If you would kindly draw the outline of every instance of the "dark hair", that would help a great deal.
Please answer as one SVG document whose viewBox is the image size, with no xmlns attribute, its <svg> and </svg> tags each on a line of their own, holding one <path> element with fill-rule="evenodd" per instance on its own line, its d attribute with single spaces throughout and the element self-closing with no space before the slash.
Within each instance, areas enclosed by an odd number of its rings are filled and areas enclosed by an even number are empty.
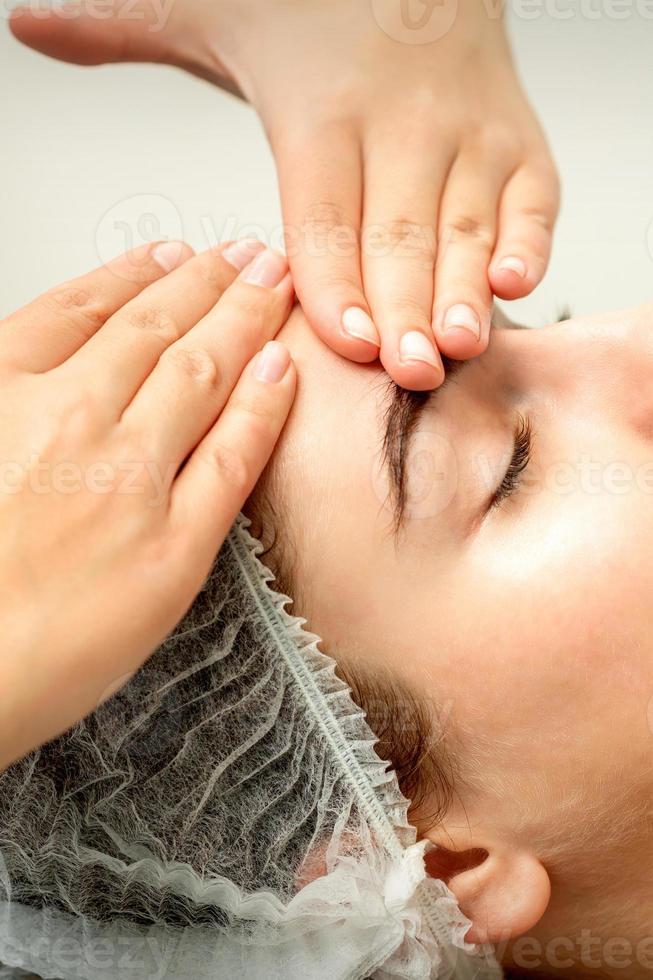
<svg viewBox="0 0 653 980">
<path fill-rule="evenodd" d="M 365 713 L 368 725 L 377 738 L 376 753 L 395 771 L 402 792 L 411 803 L 409 815 L 414 824 L 428 828 L 435 826 L 448 811 L 454 794 L 457 778 L 454 754 L 450 750 L 444 734 L 438 730 L 437 716 L 430 698 L 421 701 L 395 676 L 391 676 L 380 666 L 375 668 L 373 673 L 347 656 L 347 651 L 329 651 L 336 661 L 338 674 L 351 690 L 353 700 Z M 309 620 L 306 595 L 294 577 L 291 545 L 264 479 L 248 502 L 246 513 L 252 522 L 251 532 L 262 543 L 264 549 L 260 557 L 275 575 L 275 589 L 293 598 L 292 614 L 306 616 Z"/>
</svg>

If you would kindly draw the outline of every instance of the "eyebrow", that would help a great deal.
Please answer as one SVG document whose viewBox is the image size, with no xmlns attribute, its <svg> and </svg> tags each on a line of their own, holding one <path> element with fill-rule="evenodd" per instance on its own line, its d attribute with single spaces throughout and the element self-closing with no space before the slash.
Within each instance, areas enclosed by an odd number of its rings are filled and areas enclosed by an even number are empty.
<svg viewBox="0 0 653 980">
<path fill-rule="evenodd" d="M 390 496 L 393 512 L 394 531 L 397 535 L 403 526 L 408 498 L 407 462 L 413 437 L 421 417 L 426 408 L 434 405 L 439 395 L 449 382 L 469 364 L 471 360 L 454 360 L 441 354 L 445 372 L 444 381 L 438 388 L 426 391 L 412 391 L 399 387 L 392 379 L 388 379 L 386 387 L 390 400 L 384 414 L 384 435 L 382 447 L 382 460 L 387 469 L 390 485 Z"/>
<path fill-rule="evenodd" d="M 459 374 L 476 359 L 456 360 L 440 354 L 445 371 L 445 377 L 439 388 L 425 391 L 412 391 L 402 388 L 388 378 L 386 387 L 390 400 L 384 415 L 384 437 L 382 447 L 383 462 L 388 471 L 390 482 L 390 494 L 393 511 L 394 532 L 396 536 L 403 526 L 408 496 L 407 462 L 413 436 L 423 413 L 427 407 L 433 406 L 439 394 L 453 378 Z M 530 328 L 519 323 L 508 321 L 498 325 L 493 329 L 522 331 Z M 571 312 L 565 308 L 558 318 L 558 322 L 569 318 Z"/>
</svg>

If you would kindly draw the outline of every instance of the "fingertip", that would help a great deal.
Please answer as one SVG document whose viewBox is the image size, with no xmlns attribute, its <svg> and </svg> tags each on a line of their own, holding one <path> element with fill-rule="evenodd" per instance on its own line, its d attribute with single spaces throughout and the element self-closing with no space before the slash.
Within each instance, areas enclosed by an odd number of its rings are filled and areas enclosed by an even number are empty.
<svg viewBox="0 0 653 980">
<path fill-rule="evenodd" d="M 284 344 L 276 340 L 272 340 L 267 342 L 252 360 L 252 372 L 256 381 L 269 385 L 277 385 L 285 379 L 290 369 L 292 362 L 290 351 Z"/>
<path fill-rule="evenodd" d="M 18 21 L 21 20 L 24 15 L 26 8 L 19 6 L 10 11 L 8 19 L 8 25 L 11 32 L 19 41 L 20 39 L 17 33 L 16 34 Z"/>
<path fill-rule="evenodd" d="M 439 350 L 448 357 L 459 360 L 464 360 L 480 355 L 487 347 L 490 325 L 490 310 L 477 299 L 472 302 L 457 302 L 437 311 L 435 318 L 434 331 Z"/>
<path fill-rule="evenodd" d="M 378 333 L 362 299 L 336 301 L 327 308 L 323 302 L 312 303 L 310 298 L 297 295 L 311 327 L 324 343 L 341 356 L 358 363 L 370 363 L 378 359 L 381 344 Z"/>
<path fill-rule="evenodd" d="M 289 303 L 293 303 L 295 298 L 294 282 L 290 271 L 288 271 L 276 288 L 281 292 L 286 292 L 288 295 L 288 299 Z"/>
<path fill-rule="evenodd" d="M 183 241 L 164 241 L 155 243 L 151 247 L 151 256 L 154 262 L 167 274 L 180 266 L 195 254 L 194 250 L 188 244 Z"/>
<path fill-rule="evenodd" d="M 208 250 L 210 254 L 219 256 L 231 265 L 239 274 L 252 261 L 255 256 L 265 249 L 265 243 L 255 238 L 248 238 L 234 241 L 228 241 L 220 244 L 212 249 Z"/>
<path fill-rule="evenodd" d="M 529 295 L 542 279 L 543 272 L 536 271 L 533 263 L 520 258 L 507 257 L 499 259 L 491 264 L 488 272 L 488 276 L 493 293 L 500 298 L 508 300 L 517 299 Z"/>
<path fill-rule="evenodd" d="M 420 331 L 411 330 L 400 336 L 398 346 L 394 340 L 385 344 L 381 351 L 381 363 L 389 375 L 400 387 L 415 391 L 430 390 L 437 388 L 444 381 L 444 367 L 439 353 L 433 339 Z"/>
<path fill-rule="evenodd" d="M 68 60 L 68 39 L 66 35 L 70 33 L 69 22 L 73 16 L 79 17 L 82 11 L 81 5 L 68 4 L 38 9 L 38 14 L 27 4 L 15 8 L 10 14 L 8 20 L 10 30 L 16 40 L 39 53 Z"/>
<path fill-rule="evenodd" d="M 368 309 L 361 303 L 357 305 L 348 305 L 340 315 L 340 328 L 345 346 L 345 356 L 362 363 L 368 363 L 378 358 L 381 346 L 381 342 L 379 333 Z"/>
<path fill-rule="evenodd" d="M 381 362 L 387 373 L 398 386 L 410 391 L 427 391 L 436 389 L 443 383 L 445 375 L 444 369 L 435 369 L 427 365 L 420 365 L 416 363 L 408 365 L 394 360 L 384 361 L 381 356 Z"/>
<path fill-rule="evenodd" d="M 29 32 L 30 25 L 34 24 L 34 19 L 31 11 L 29 5 L 20 5 L 9 12 L 8 23 L 10 30 L 16 39 L 23 42 L 23 32 Z"/>
<path fill-rule="evenodd" d="M 479 338 L 463 327 L 454 327 L 447 330 L 438 342 L 439 349 L 445 356 L 455 360 L 466 360 L 480 355 L 487 349 L 489 337 L 489 330 L 483 330 Z"/>
<path fill-rule="evenodd" d="M 348 337 L 344 337 L 341 342 L 334 342 L 329 344 L 335 351 L 348 359 L 357 363 L 365 364 L 373 362 L 379 358 L 379 346 L 371 344 L 362 340 L 355 340 Z"/>
<path fill-rule="evenodd" d="M 283 399 L 285 400 L 285 417 L 287 417 L 290 411 L 295 398 L 298 380 L 298 374 L 295 362 L 291 353 L 289 362 L 285 373 L 280 383 L 280 387 L 284 389 Z"/>
<path fill-rule="evenodd" d="M 45 8 L 41 4 L 35 10 L 25 5 L 16 9 L 9 18 L 10 30 L 19 42 L 44 55 L 66 62 L 89 66 L 124 60 L 161 60 L 162 54 L 160 32 L 153 31 L 154 20 L 141 11 L 139 16 L 126 17 L 115 5 L 100 17 L 78 0 L 65 1 Z"/>
<path fill-rule="evenodd" d="M 182 265 L 196 254 L 193 249 L 183 241 L 174 242 L 157 242 L 144 244 L 119 255 L 105 264 L 104 268 L 118 278 L 135 284 L 146 285 L 166 276 L 169 272 Z"/>
</svg>

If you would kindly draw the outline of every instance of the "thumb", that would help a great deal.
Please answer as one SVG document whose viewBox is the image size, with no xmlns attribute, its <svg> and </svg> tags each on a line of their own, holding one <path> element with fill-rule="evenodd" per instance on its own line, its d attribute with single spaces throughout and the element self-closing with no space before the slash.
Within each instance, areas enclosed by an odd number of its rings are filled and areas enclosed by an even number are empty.
<svg viewBox="0 0 653 980">
<path fill-rule="evenodd" d="M 19 7 L 11 13 L 10 28 L 16 39 L 33 49 L 56 59 L 82 65 L 95 65 L 112 62 L 131 61 L 167 61 L 173 59 L 169 56 L 167 27 L 173 0 L 136 0 L 114 0 L 110 6 L 105 3 L 95 7 L 93 3 L 69 3 L 46 10 Z"/>
</svg>

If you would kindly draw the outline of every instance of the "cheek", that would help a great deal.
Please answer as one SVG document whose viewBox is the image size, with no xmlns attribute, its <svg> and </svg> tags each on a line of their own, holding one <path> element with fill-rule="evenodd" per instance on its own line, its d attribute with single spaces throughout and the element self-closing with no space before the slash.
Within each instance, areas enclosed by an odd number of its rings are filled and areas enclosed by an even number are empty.
<svg viewBox="0 0 653 980">
<path fill-rule="evenodd" d="M 653 619 L 653 500 L 638 493 L 615 495 L 601 493 L 577 492 L 565 498 L 545 494 L 513 515 L 507 511 L 469 551 L 467 573 L 484 585 L 484 593 L 503 609 L 510 620 L 535 635 L 547 622 L 581 654 L 598 638 L 627 639 L 648 638 Z"/>
<path fill-rule="evenodd" d="M 467 709 L 482 710 L 484 721 L 499 737 L 505 736 L 507 716 L 511 733 L 533 754 L 535 738 L 544 754 L 553 751 L 559 759 L 561 746 L 570 765 L 587 765 L 589 752 L 599 765 L 620 766 L 619 759 L 649 756 L 653 744 L 651 721 L 653 717 L 653 551 L 653 522 L 649 507 L 636 496 L 615 499 L 599 496 L 570 498 L 563 503 L 544 500 L 519 514 L 502 514 L 502 520 L 474 543 L 461 566 L 458 587 L 462 608 L 467 608 L 464 628 L 458 631 L 457 642 L 464 635 L 465 641 L 458 649 L 458 664 L 465 664 Z M 463 588 L 476 599 L 463 605 Z"/>
</svg>

